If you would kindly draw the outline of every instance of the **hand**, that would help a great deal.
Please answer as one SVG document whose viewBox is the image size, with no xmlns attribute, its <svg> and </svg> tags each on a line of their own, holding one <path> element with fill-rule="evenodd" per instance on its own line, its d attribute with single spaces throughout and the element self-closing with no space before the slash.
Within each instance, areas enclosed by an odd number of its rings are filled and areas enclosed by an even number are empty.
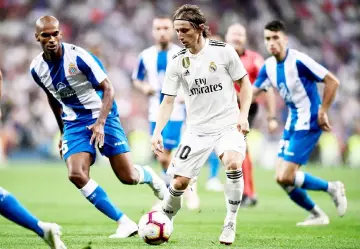
<svg viewBox="0 0 360 249">
<path fill-rule="evenodd" d="M 320 109 L 319 108 L 318 115 L 318 124 L 323 131 L 331 131 L 332 129 L 332 127 L 329 122 L 327 113 L 324 110 Z"/>
<path fill-rule="evenodd" d="M 276 119 L 274 118 L 272 118 L 268 120 L 268 129 L 269 133 L 273 133 L 277 130 L 278 126 L 278 123 Z"/>
<path fill-rule="evenodd" d="M 104 135 L 105 137 L 104 130 L 104 123 L 100 122 L 97 120 L 95 123 L 87 127 L 87 129 L 92 131 L 93 133 L 90 140 L 90 144 L 93 144 L 94 140 L 95 142 L 94 147 L 102 148 L 104 144 Z"/>
<path fill-rule="evenodd" d="M 63 154 L 62 141 L 62 133 L 61 136 L 59 140 L 58 146 L 59 152 L 61 159 L 63 158 Z"/>
<path fill-rule="evenodd" d="M 241 114 L 240 113 L 237 124 L 237 129 L 238 127 L 239 132 L 243 133 L 245 137 L 246 136 L 248 132 L 249 134 L 249 128 L 248 117 Z"/>
<path fill-rule="evenodd" d="M 155 155 L 159 156 L 160 153 L 163 153 L 164 149 L 163 143 L 163 139 L 161 134 L 155 134 L 155 132 L 151 139 L 151 149 Z"/>
<path fill-rule="evenodd" d="M 143 93 L 148 96 L 154 95 L 155 94 L 155 90 L 148 84 L 144 84 L 143 87 Z"/>
</svg>

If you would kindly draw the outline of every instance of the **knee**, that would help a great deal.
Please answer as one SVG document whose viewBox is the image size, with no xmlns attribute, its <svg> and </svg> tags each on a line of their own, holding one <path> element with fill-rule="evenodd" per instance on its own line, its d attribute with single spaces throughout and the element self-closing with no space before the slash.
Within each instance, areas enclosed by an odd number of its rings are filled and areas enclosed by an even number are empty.
<svg viewBox="0 0 360 249">
<path fill-rule="evenodd" d="M 188 186 L 191 179 L 186 177 L 181 176 L 177 176 L 177 178 L 176 176 L 172 182 L 173 188 L 177 190 L 185 190 Z"/>
<path fill-rule="evenodd" d="M 69 170 L 68 173 L 68 177 L 71 182 L 76 186 L 79 188 L 81 188 L 85 186 L 89 179 L 88 175 L 82 170 Z"/>
<path fill-rule="evenodd" d="M 277 175 L 276 180 L 276 181 L 279 185 L 284 186 L 293 185 L 294 183 L 294 176 L 291 174 L 279 174 L 281 175 Z"/>
<path fill-rule="evenodd" d="M 234 158 L 235 159 L 230 159 L 225 162 L 225 169 L 228 170 L 236 170 L 241 169 L 242 165 L 242 164 L 241 160 L 237 160 Z"/>
</svg>

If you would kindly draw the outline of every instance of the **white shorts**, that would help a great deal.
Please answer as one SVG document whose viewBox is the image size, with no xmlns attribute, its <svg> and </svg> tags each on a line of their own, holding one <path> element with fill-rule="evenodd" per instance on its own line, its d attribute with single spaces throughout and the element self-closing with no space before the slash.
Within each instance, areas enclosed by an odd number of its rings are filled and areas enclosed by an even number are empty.
<svg viewBox="0 0 360 249">
<path fill-rule="evenodd" d="M 227 130 L 217 135 L 197 135 L 189 132 L 185 132 L 182 137 L 180 144 L 168 169 L 167 174 L 174 176 L 177 175 L 187 177 L 195 180 L 199 174 L 202 167 L 204 165 L 212 151 L 216 152 L 217 156 L 221 156 L 225 151 L 235 151 L 241 153 L 244 159 L 245 158 L 246 144 L 244 135 L 238 131 L 236 127 L 231 127 Z"/>
</svg>

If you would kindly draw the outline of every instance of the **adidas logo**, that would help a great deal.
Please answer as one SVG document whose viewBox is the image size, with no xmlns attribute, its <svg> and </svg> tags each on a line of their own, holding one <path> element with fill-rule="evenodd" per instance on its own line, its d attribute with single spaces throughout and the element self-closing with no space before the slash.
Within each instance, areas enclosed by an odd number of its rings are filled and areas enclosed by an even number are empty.
<svg viewBox="0 0 360 249">
<path fill-rule="evenodd" d="M 190 75 L 189 69 L 188 71 L 187 69 L 184 73 L 184 76 L 186 76 Z"/>
</svg>

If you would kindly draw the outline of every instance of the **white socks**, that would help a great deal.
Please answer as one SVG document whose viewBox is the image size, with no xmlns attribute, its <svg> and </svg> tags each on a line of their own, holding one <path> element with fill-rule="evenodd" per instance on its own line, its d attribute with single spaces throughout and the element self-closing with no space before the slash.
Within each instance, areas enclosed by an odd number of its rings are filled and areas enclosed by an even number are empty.
<svg viewBox="0 0 360 249">
<path fill-rule="evenodd" d="M 182 196 L 184 192 L 184 190 L 175 190 L 171 184 L 168 189 L 168 193 L 166 194 L 162 203 L 162 209 L 164 213 L 168 216 L 170 220 L 172 219 L 180 209 L 182 205 Z"/>
<path fill-rule="evenodd" d="M 226 181 L 224 185 L 226 203 L 227 211 L 226 219 L 229 219 L 236 220 L 238 210 L 241 203 L 244 187 L 243 175 L 241 169 L 237 169 L 239 170 L 226 170 Z"/>
</svg>

